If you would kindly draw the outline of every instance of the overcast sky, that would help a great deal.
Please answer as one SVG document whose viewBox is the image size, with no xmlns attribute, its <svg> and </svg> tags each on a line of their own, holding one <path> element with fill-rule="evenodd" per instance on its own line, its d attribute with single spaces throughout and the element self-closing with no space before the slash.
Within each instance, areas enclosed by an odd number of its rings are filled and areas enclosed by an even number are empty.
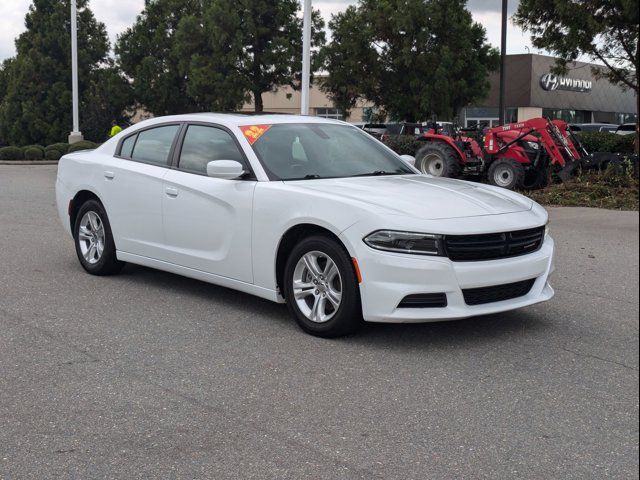
<svg viewBox="0 0 640 480">
<path fill-rule="evenodd" d="M 98 20 L 105 23 L 112 45 L 117 35 L 134 22 L 136 16 L 142 9 L 144 5 L 144 0 L 90 0 L 90 6 Z M 24 30 L 24 17 L 32 0 L 0 0 L 0 61 L 15 54 L 14 38 Z M 500 44 L 500 18 L 501 0 L 470 0 L 468 4 L 474 18 L 486 28 L 489 42 L 498 48 Z M 508 53 L 527 53 L 526 46 L 535 52 L 531 45 L 529 37 L 509 22 L 508 31 Z M 313 0 L 313 6 L 320 10 L 325 20 L 329 21 L 330 15 L 344 10 L 347 6 L 357 2 L 348 0 Z M 518 0 L 509 0 L 510 14 L 515 10 Z"/>
</svg>

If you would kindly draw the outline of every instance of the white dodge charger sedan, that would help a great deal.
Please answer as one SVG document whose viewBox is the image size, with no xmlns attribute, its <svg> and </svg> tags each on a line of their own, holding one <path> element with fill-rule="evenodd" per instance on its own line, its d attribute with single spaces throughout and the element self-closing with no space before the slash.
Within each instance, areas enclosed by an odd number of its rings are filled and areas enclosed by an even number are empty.
<svg viewBox="0 0 640 480">
<path fill-rule="evenodd" d="M 411 157 L 401 157 L 363 131 L 346 123 L 313 117 L 277 115 L 195 114 L 154 118 L 128 128 L 95 150 L 66 154 L 59 162 L 56 190 L 59 217 L 74 240 L 78 259 L 86 271 L 97 276 L 117 273 L 127 261 L 254 294 L 276 302 L 284 302 L 302 329 L 317 336 L 338 336 L 352 332 L 363 322 L 420 322 L 460 318 L 506 311 L 549 300 L 554 292 L 547 280 L 553 269 L 554 243 L 547 231 L 548 214 L 542 207 L 522 195 L 495 187 L 422 175 L 411 164 Z"/>
</svg>

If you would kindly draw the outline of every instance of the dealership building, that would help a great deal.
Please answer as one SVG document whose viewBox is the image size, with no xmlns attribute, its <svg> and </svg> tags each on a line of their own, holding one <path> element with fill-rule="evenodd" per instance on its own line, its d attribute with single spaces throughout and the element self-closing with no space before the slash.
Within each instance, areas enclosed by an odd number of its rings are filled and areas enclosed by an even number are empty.
<svg viewBox="0 0 640 480">
<path fill-rule="evenodd" d="M 568 65 L 568 72 L 564 77 L 551 73 L 555 61 L 553 57 L 534 54 L 506 55 L 506 79 L 505 98 L 507 123 L 538 117 L 560 118 L 572 123 L 613 123 L 617 124 L 634 122 L 637 114 L 636 96 L 632 90 L 626 90 L 603 79 L 596 79 L 592 71 L 593 64 L 574 62 Z M 460 125 L 498 125 L 499 83 L 499 74 L 495 71 L 490 77 L 490 92 L 485 100 L 462 109 L 459 115 Z M 269 112 L 300 113 L 300 92 L 284 86 L 275 92 L 263 94 L 264 110 Z M 345 119 L 344 115 L 320 89 L 316 81 L 310 91 L 310 114 L 328 118 Z M 375 110 L 372 104 L 361 101 L 350 113 L 346 120 L 352 122 L 367 121 L 368 114 Z M 242 110 L 253 111 L 253 103 L 247 103 Z M 426 112 L 424 120 L 428 120 L 429 112 Z"/>
<path fill-rule="evenodd" d="M 569 71 L 564 76 L 551 73 L 556 60 L 552 57 L 534 54 L 506 55 L 506 75 L 505 90 L 506 122 L 515 122 L 537 117 L 545 117 L 564 120 L 571 123 L 611 123 L 618 124 L 635 122 L 637 114 L 637 100 L 634 92 L 611 83 L 606 79 L 597 79 L 591 69 L 599 66 L 581 62 L 573 62 L 567 65 Z M 460 123 L 469 126 L 480 124 L 497 125 L 499 108 L 499 73 L 490 75 L 490 93 L 484 101 L 463 109 L 460 115 Z"/>
</svg>

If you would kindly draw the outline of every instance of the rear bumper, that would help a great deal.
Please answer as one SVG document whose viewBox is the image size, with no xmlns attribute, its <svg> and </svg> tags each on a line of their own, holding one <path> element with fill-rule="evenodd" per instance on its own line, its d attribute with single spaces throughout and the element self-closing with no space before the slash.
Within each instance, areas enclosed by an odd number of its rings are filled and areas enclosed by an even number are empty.
<svg viewBox="0 0 640 480">
<path fill-rule="evenodd" d="M 360 286 L 364 319 L 371 322 L 414 323 L 458 319 L 507 311 L 546 301 L 553 297 L 554 291 L 547 280 L 554 269 L 554 241 L 548 236 L 539 251 L 518 257 L 490 261 L 462 262 L 453 262 L 446 258 L 386 253 L 367 248 L 357 254 L 363 280 Z M 478 305 L 467 305 L 462 290 L 508 284 L 531 279 L 536 279 L 526 295 L 511 299 Z M 398 308 L 399 303 L 407 296 L 428 293 L 446 293 L 447 306 L 431 308 Z"/>
</svg>

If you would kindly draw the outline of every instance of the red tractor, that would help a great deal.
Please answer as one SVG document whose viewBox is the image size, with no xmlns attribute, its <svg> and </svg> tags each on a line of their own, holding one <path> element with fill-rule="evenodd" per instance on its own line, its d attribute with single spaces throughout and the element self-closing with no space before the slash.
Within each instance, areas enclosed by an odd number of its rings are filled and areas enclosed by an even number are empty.
<svg viewBox="0 0 640 480">
<path fill-rule="evenodd" d="M 487 175 L 489 183 L 509 189 L 522 188 L 534 189 L 546 186 L 549 181 L 552 166 L 557 167 L 560 178 L 566 179 L 586 154 L 564 121 L 535 118 L 525 121 L 486 129 L 481 140 L 472 135 L 473 130 L 454 127 L 447 130 L 434 125 L 418 139 L 426 144 L 416 152 L 416 167 L 423 172 L 434 176 L 455 177 L 462 175 Z"/>
</svg>

